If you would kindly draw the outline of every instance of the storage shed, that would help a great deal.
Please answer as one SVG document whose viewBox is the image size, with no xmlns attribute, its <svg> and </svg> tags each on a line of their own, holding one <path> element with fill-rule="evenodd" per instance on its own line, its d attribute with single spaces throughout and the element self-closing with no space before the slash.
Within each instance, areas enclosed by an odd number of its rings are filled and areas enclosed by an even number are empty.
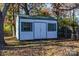
<svg viewBox="0 0 79 59">
<path fill-rule="evenodd" d="M 25 16 L 21 15 L 18 15 L 16 18 L 16 38 L 19 40 L 28 40 L 41 39 L 55 38 L 57 38 L 57 23 L 56 19 L 52 18 L 54 17 L 50 17 L 36 16 L 29 16 L 23 15 Z"/>
</svg>

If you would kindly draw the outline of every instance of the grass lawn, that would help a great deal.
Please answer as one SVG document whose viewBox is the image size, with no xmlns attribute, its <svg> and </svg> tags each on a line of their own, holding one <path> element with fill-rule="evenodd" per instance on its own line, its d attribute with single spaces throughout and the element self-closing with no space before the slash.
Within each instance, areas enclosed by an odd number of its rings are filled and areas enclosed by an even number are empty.
<svg viewBox="0 0 79 59">
<path fill-rule="evenodd" d="M 23 56 L 23 55 L 38 56 L 45 56 L 43 55 L 48 56 L 62 56 L 67 55 L 65 56 L 74 55 L 79 55 L 79 40 L 52 40 L 54 39 L 50 40 L 49 39 L 47 40 L 39 40 L 35 41 L 37 40 L 31 41 L 24 41 L 24 42 L 16 40 L 16 38 L 10 37 L 6 38 L 5 39 L 5 40 L 8 45 L 2 50 L 0 50 L 0 55 L 9 55 L 9 56 L 13 55 L 14 56 L 19 55 Z"/>
</svg>

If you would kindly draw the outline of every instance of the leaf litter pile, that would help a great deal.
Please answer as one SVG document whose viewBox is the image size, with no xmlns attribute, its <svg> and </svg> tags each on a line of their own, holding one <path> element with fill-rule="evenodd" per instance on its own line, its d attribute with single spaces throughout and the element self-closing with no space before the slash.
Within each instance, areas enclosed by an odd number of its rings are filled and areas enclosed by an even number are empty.
<svg viewBox="0 0 79 59">
<path fill-rule="evenodd" d="M 62 41 L 56 40 L 42 40 L 32 41 L 28 41 L 20 42 L 15 39 L 16 38 L 10 38 L 12 39 L 7 39 L 5 40 L 8 45 L 6 46 L 5 47 L 5 48 L 0 50 L 0 55 L 7 56 L 7 55 L 10 56 L 78 56 L 79 54 L 79 40 L 75 41 L 77 40 L 70 40 L 64 41 L 60 40 Z"/>
</svg>

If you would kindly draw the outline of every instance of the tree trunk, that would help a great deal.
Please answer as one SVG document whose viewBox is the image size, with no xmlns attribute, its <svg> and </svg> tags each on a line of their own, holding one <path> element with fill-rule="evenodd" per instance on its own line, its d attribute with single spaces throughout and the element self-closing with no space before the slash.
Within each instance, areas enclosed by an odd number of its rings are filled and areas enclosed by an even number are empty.
<svg viewBox="0 0 79 59">
<path fill-rule="evenodd" d="M 28 7 L 26 2 L 24 5 L 24 8 L 26 15 L 29 15 L 29 12 Z"/>
<path fill-rule="evenodd" d="M 9 4 L 5 4 L 3 8 L 2 13 L 0 10 L 0 49 L 4 47 L 4 45 L 6 45 L 4 38 L 4 30 L 3 32 L 4 28 L 3 29 L 4 20 L 5 16 L 9 7 Z"/>
<path fill-rule="evenodd" d="M 16 26 L 12 25 L 12 37 L 15 37 L 15 27 Z"/>
<path fill-rule="evenodd" d="M 4 21 L 3 16 L 1 10 L 0 13 L 0 47 L 3 47 L 5 45 L 4 36 L 3 27 Z"/>
<path fill-rule="evenodd" d="M 13 16 L 12 27 L 12 36 L 15 37 L 15 26 L 14 21 L 15 23 L 15 19 L 14 15 L 15 17 L 14 13 L 14 9 L 13 10 Z M 14 7 L 14 5 L 13 3 L 13 9 Z"/>
</svg>

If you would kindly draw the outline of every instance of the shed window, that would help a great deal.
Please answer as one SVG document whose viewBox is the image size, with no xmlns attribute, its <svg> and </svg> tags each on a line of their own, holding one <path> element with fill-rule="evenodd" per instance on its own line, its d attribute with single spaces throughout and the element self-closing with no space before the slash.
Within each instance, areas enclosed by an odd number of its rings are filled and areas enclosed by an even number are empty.
<svg viewBox="0 0 79 59">
<path fill-rule="evenodd" d="M 56 24 L 55 23 L 53 24 L 48 24 L 48 31 L 56 31 Z"/>
<path fill-rule="evenodd" d="M 30 22 L 21 22 L 21 30 L 24 31 L 32 31 L 32 23 Z"/>
</svg>

